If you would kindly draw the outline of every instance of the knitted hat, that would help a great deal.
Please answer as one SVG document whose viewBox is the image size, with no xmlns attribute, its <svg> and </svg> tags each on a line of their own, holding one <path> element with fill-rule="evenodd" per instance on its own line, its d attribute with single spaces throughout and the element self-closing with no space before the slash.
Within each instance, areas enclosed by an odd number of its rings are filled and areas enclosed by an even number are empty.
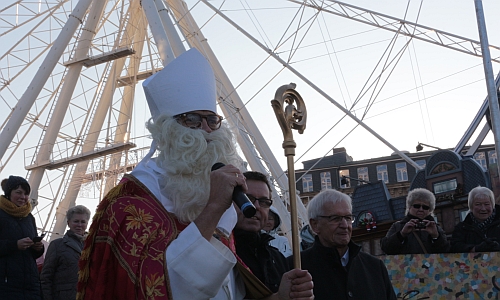
<svg viewBox="0 0 500 300">
<path fill-rule="evenodd" d="M 170 63 L 166 67 L 143 82 L 143 86 L 148 104 L 154 121 L 162 114 L 173 116 L 184 113 L 197 110 L 207 110 L 216 113 L 216 92 L 215 77 L 209 62 L 197 49 L 193 48 L 185 52 Z"/>
<path fill-rule="evenodd" d="M 30 186 L 28 182 L 25 178 L 17 176 L 12 176 L 11 174 L 8 179 L 4 179 L 1 184 L 5 197 L 6 198 L 10 200 L 10 195 L 13 190 L 18 188 L 19 187 L 23 188 L 27 194 L 29 194 L 31 190 Z"/>
</svg>

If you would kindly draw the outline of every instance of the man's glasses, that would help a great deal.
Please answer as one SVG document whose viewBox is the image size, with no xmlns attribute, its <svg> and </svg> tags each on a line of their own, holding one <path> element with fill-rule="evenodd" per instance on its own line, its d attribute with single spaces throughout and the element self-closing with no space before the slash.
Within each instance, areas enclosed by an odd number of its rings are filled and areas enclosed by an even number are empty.
<svg viewBox="0 0 500 300">
<path fill-rule="evenodd" d="M 220 128 L 223 117 L 215 114 L 209 115 L 201 115 L 197 113 L 185 113 L 174 116 L 175 119 L 182 122 L 182 124 L 188 127 L 193 128 L 200 128 L 202 125 L 202 120 L 205 119 L 210 129 L 215 130 Z"/>
<path fill-rule="evenodd" d="M 248 197 L 252 203 L 255 203 L 257 201 L 259 202 L 259 206 L 263 208 L 269 208 L 272 206 L 273 202 L 274 201 L 268 198 L 257 198 L 249 194 L 247 194 Z"/>
<path fill-rule="evenodd" d="M 416 209 L 420 209 L 422 206 L 423 210 L 429 210 L 430 208 L 429 206 L 425 205 L 417 204 L 413 204 L 412 207 Z"/>
<path fill-rule="evenodd" d="M 355 220 L 355 216 L 353 215 L 347 215 L 343 216 L 335 215 L 330 215 L 328 216 L 319 216 L 317 217 L 328 219 L 326 220 L 330 223 L 337 224 L 341 223 L 344 218 L 347 222 L 348 223 L 353 223 Z"/>
</svg>

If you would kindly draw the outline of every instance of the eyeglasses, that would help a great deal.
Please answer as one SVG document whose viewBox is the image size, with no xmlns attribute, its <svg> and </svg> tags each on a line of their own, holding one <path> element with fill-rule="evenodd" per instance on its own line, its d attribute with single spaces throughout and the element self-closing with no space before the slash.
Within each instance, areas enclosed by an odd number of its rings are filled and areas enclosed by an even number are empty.
<svg viewBox="0 0 500 300">
<path fill-rule="evenodd" d="M 353 215 L 347 215 L 343 216 L 335 215 L 331 215 L 327 216 L 318 216 L 318 217 L 327 219 L 330 223 L 338 224 L 342 222 L 343 218 L 344 219 L 348 222 L 346 223 L 353 223 L 355 220 L 355 216 Z"/>
<path fill-rule="evenodd" d="M 174 118 L 182 122 L 186 126 L 192 128 L 200 128 L 202 125 L 202 120 L 205 119 L 210 129 L 215 130 L 220 128 L 223 117 L 215 114 L 207 115 L 201 115 L 197 113 L 185 113 L 174 116 Z"/>
<path fill-rule="evenodd" d="M 268 198 L 257 198 L 249 194 L 247 194 L 248 198 L 254 203 L 257 201 L 259 202 L 259 206 L 263 208 L 269 208 L 272 206 L 273 202 L 274 201 Z"/>
<path fill-rule="evenodd" d="M 429 206 L 425 205 L 417 204 L 413 204 L 412 207 L 416 209 L 420 209 L 422 207 L 423 210 L 429 210 L 430 208 Z"/>
</svg>

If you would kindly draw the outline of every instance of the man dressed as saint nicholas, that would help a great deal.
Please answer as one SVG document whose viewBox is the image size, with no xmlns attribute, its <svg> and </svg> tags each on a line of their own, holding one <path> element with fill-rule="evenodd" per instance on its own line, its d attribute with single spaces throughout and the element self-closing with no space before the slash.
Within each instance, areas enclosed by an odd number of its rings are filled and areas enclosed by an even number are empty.
<svg viewBox="0 0 500 300">
<path fill-rule="evenodd" d="M 232 194 L 235 187 L 240 185 L 245 192 L 247 188 L 242 171 L 242 161 L 237 153 L 232 132 L 222 117 L 217 114 L 215 77 L 209 63 L 202 54 L 195 49 L 191 49 L 178 57 L 163 69 L 146 80 L 143 84 L 146 97 L 152 116 L 147 125 L 153 140 L 150 152 L 130 174 L 125 175 L 118 185 L 109 192 L 98 206 L 81 256 L 77 299 L 241 299 L 245 297 L 267 299 L 313 299 L 311 275 L 304 270 L 294 270 L 284 273 L 278 294 L 269 294 L 267 290 L 250 292 L 260 285 L 235 254 L 232 232 L 238 218 L 232 200 Z M 225 166 L 212 172 L 211 167 L 221 161 Z M 155 150 L 159 154 L 152 159 Z"/>
</svg>

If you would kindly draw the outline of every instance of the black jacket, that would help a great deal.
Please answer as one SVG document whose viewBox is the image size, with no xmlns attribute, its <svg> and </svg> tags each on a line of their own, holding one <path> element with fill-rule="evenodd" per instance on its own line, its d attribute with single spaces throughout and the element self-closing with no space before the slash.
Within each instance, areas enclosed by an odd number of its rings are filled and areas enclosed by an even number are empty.
<svg viewBox="0 0 500 300">
<path fill-rule="evenodd" d="M 282 276 L 289 269 L 287 261 L 283 254 L 276 248 L 271 246 L 268 244 L 269 240 L 273 239 L 271 236 L 265 233 L 259 233 L 243 231 L 235 228 L 234 232 L 236 247 L 236 253 L 250 269 L 255 276 L 273 292 L 277 292 L 278 291 Z"/>
<path fill-rule="evenodd" d="M 488 238 L 493 239 L 500 243 L 500 205 L 495 205 L 496 215 L 494 220 L 488 225 L 486 230 L 486 234 L 483 233 L 473 225 L 473 221 L 471 215 L 470 217 L 471 212 L 467 215 L 464 221 L 456 225 L 454 231 L 452 235 L 451 244 L 451 252 L 456 253 L 462 253 L 469 252 L 472 248 L 481 243 Z"/>
<path fill-rule="evenodd" d="M 301 266 L 303 270 L 308 270 L 312 277 L 314 284 L 314 295 L 316 300 L 347 299 L 352 300 L 356 299 L 363 300 L 381 300 L 388 299 L 395 300 L 396 296 L 383 261 L 366 253 L 360 251 L 360 247 L 352 242 L 349 243 L 349 261 L 346 267 L 341 266 L 341 258 L 336 248 L 332 248 L 324 247 L 316 235 L 313 247 L 301 252 Z M 289 263 L 293 260 L 293 256 L 288 257 Z"/>
<path fill-rule="evenodd" d="M 418 217 L 408 215 L 400 221 L 394 223 L 389 230 L 384 238 L 381 239 L 381 249 L 387 254 L 393 255 L 400 254 L 421 254 L 425 253 L 414 234 L 418 235 L 428 254 L 429 253 L 448 253 L 450 245 L 442 228 L 436 224 L 439 235 L 437 239 L 433 240 L 426 230 L 417 230 L 410 234 L 404 238 L 400 233 L 405 224 L 412 219 L 418 219 Z M 430 221 L 435 221 L 431 215 L 425 218 Z"/>
<path fill-rule="evenodd" d="M 35 219 L 31 214 L 23 218 L 13 217 L 0 208 L 0 298 L 3 300 L 41 299 L 41 295 L 39 275 L 36 263 L 36 259 L 42 255 L 43 251 L 36 251 L 31 247 L 26 250 L 19 250 L 17 246 L 17 240 L 27 237 L 33 239 L 37 234 Z"/>
<path fill-rule="evenodd" d="M 78 263 L 83 247 L 83 241 L 72 231 L 68 230 L 63 238 L 57 239 L 51 242 L 49 246 L 45 257 L 43 269 L 41 273 L 41 280 L 44 300 L 69 299 L 76 299 L 78 276 Z"/>
</svg>

